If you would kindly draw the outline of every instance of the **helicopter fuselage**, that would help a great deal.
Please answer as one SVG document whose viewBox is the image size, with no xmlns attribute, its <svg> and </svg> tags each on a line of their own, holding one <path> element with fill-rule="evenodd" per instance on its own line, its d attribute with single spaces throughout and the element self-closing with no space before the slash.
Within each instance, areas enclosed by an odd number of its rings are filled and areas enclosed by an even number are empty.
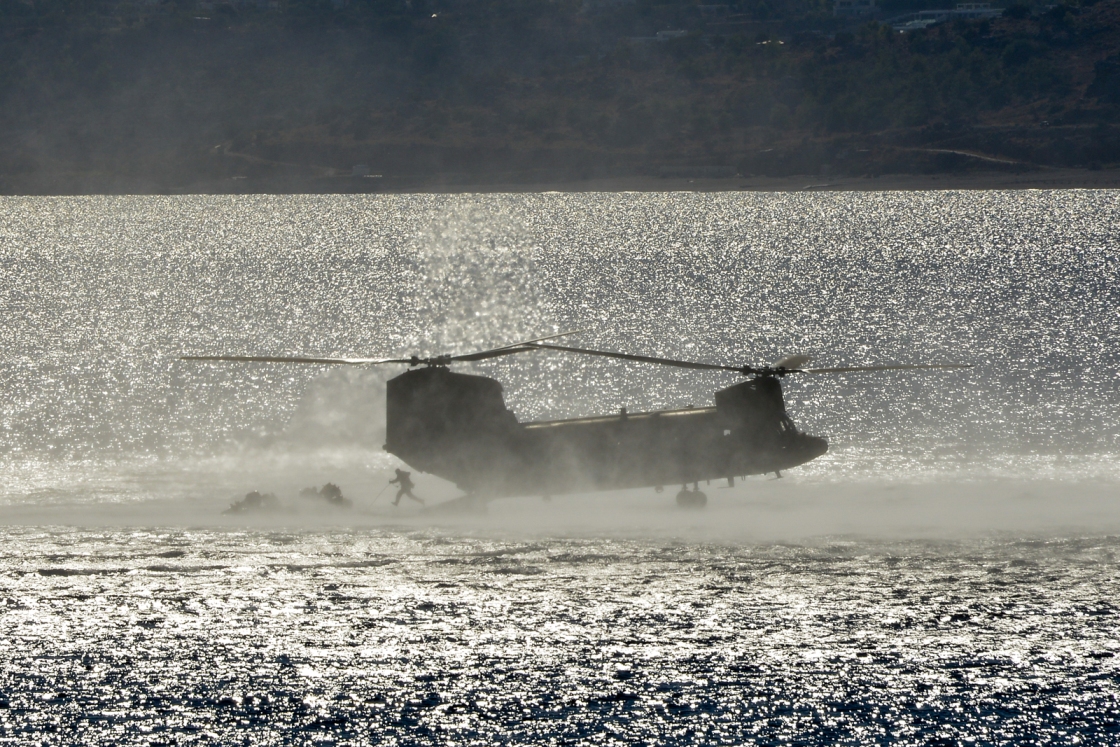
<svg viewBox="0 0 1120 747">
<path fill-rule="evenodd" d="M 545 495 L 695 483 L 701 481 L 775 472 L 807 462 L 827 452 L 827 440 L 799 432 L 786 412 L 779 379 L 769 376 L 751 379 L 716 392 L 715 406 L 589 417 L 566 420 L 521 423 L 505 405 L 500 382 L 486 377 L 455 373 L 442 366 L 410 369 L 387 383 L 386 450 L 418 470 L 450 480 L 469 495 L 490 498 L 525 495 Z"/>
</svg>

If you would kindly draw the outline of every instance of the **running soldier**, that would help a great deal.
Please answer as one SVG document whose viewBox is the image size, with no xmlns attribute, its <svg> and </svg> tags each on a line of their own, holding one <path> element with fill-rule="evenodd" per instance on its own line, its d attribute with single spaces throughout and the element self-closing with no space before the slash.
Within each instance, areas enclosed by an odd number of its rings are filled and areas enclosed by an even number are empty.
<svg viewBox="0 0 1120 747">
<path fill-rule="evenodd" d="M 399 487 L 393 506 L 398 506 L 402 496 L 406 496 L 422 504 L 425 502 L 411 492 L 414 484 L 410 478 L 410 473 L 399 469 L 395 470 L 396 474 L 396 478 L 389 481 L 389 484 L 397 484 Z"/>
</svg>

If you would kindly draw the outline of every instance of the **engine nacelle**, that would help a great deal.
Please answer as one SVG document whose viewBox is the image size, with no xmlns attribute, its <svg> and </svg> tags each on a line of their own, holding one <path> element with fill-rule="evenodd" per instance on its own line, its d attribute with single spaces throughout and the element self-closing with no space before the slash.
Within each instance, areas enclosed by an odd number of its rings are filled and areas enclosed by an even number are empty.
<svg viewBox="0 0 1120 747">
<path fill-rule="evenodd" d="M 386 396 L 386 450 L 419 470 L 444 475 L 465 487 L 475 485 L 477 475 L 501 469 L 501 462 L 506 461 L 519 430 L 515 415 L 505 407 L 501 384 L 491 378 L 455 373 L 443 367 L 433 366 L 410 370 L 388 381 Z"/>
<path fill-rule="evenodd" d="M 772 440 L 779 434 L 797 432 L 786 411 L 780 380 L 773 377 L 762 377 L 746 381 L 716 392 L 715 397 L 718 414 L 725 427 L 744 440 Z"/>
</svg>

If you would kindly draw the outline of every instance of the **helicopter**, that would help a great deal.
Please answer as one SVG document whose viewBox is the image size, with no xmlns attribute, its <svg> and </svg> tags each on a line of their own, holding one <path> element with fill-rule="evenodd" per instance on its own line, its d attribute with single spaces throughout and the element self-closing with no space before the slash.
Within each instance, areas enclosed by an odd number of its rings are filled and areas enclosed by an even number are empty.
<svg viewBox="0 0 1120 747">
<path fill-rule="evenodd" d="M 386 442 L 383 448 L 413 468 L 453 482 L 465 495 L 459 500 L 477 506 L 495 498 L 538 495 L 549 499 L 555 495 L 650 487 L 661 493 L 665 485 L 681 485 L 675 501 L 683 508 L 701 508 L 708 502 L 698 483 L 725 478 L 730 488 L 739 477 L 785 471 L 819 457 L 828 451 L 827 439 L 801 432 L 786 411 L 781 382 L 786 376 L 898 370 L 970 368 L 967 364 L 897 364 L 808 368 L 809 355 L 790 355 L 764 366 L 706 363 L 562 345 L 554 341 L 580 332 L 567 332 L 466 354 L 400 358 L 348 358 L 221 355 L 182 356 L 181 360 L 334 365 L 407 365 L 407 370 L 386 382 Z M 715 392 L 715 405 L 630 413 L 624 408 L 615 414 L 522 423 L 505 405 L 502 385 L 494 378 L 453 372 L 450 365 L 540 351 L 587 355 L 696 370 L 731 372 L 747 379 Z"/>
</svg>

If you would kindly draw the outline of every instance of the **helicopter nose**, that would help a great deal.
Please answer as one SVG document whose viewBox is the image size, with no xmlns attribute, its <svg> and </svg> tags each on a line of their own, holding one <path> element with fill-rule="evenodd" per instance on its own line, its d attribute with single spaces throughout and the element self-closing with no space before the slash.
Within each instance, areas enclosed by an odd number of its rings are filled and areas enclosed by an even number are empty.
<svg viewBox="0 0 1120 747">
<path fill-rule="evenodd" d="M 805 458 L 805 462 L 819 457 L 828 452 L 828 440 L 822 437 L 805 435 L 802 448 Z"/>
</svg>

